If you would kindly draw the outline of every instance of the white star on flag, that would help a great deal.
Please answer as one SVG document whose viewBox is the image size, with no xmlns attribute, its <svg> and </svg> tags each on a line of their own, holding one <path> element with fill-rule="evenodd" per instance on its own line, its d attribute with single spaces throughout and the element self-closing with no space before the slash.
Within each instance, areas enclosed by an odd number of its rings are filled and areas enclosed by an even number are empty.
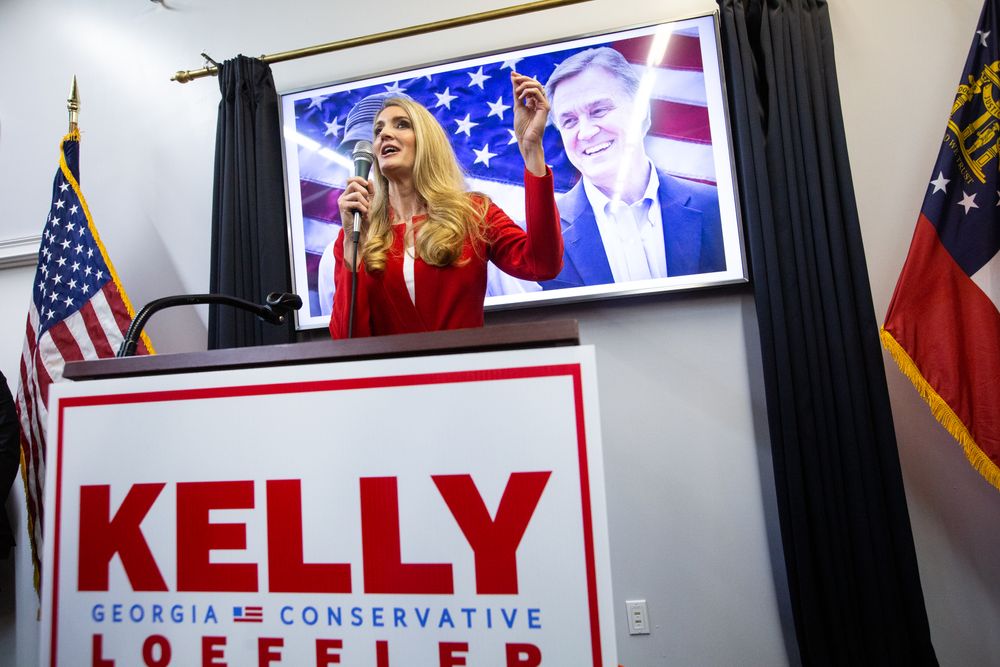
<svg viewBox="0 0 1000 667">
<path fill-rule="evenodd" d="M 70 213 L 75 215 L 78 211 L 79 210 L 78 206 L 74 204 L 70 209 L 69 208 Z"/>
<path fill-rule="evenodd" d="M 487 79 L 491 78 L 491 76 L 483 74 L 482 70 L 482 66 L 480 66 L 476 73 L 467 73 L 470 77 L 470 86 L 478 86 L 484 90 L 484 84 Z"/>
<path fill-rule="evenodd" d="M 470 121 L 470 114 L 466 114 L 465 118 L 454 120 L 458 124 L 458 128 L 454 134 L 464 133 L 471 138 L 471 128 L 479 124 L 479 123 Z"/>
<path fill-rule="evenodd" d="M 340 131 L 344 126 L 339 123 L 337 117 L 333 117 L 335 118 L 330 122 L 323 122 L 327 129 L 323 136 L 339 136 Z"/>
<path fill-rule="evenodd" d="M 506 110 L 512 108 L 508 105 L 504 105 L 501 96 L 496 103 L 486 102 L 490 109 L 490 111 L 487 118 L 491 117 L 495 115 L 503 122 L 503 115 Z"/>
<path fill-rule="evenodd" d="M 330 96 L 319 96 L 315 97 L 310 97 L 310 104 L 307 110 L 314 108 L 321 108 L 323 102 Z"/>
<path fill-rule="evenodd" d="M 58 217 L 53 217 L 51 220 L 52 225 L 55 226 L 59 226 L 60 220 Z"/>
<path fill-rule="evenodd" d="M 501 66 L 501 69 L 508 68 L 515 72 L 515 67 L 517 63 L 524 59 L 522 58 L 516 58 L 508 60 L 504 60 Z"/>
<path fill-rule="evenodd" d="M 980 35 L 981 46 L 988 46 L 987 42 L 987 38 L 991 33 L 991 31 L 976 31 L 976 34 Z"/>
<path fill-rule="evenodd" d="M 506 129 L 510 135 L 510 138 L 507 145 L 515 144 L 517 143 L 517 139 L 516 134 L 514 130 L 510 128 Z"/>
<path fill-rule="evenodd" d="M 939 192 L 946 192 L 946 187 L 949 182 L 950 184 L 950 179 L 944 179 L 943 172 L 939 172 L 938 178 L 930 182 L 934 187 L 932 194 Z"/>
<path fill-rule="evenodd" d="M 62 201 L 61 199 L 56 202 L 55 203 L 56 208 L 61 209 L 63 208 L 65 204 L 63 200 Z"/>
<path fill-rule="evenodd" d="M 401 87 L 398 81 L 397 81 L 390 85 L 385 86 L 385 91 L 389 93 L 396 94 L 403 94 L 406 89 Z"/>
<path fill-rule="evenodd" d="M 979 208 L 975 201 L 975 194 L 971 194 L 963 192 L 964 196 L 963 200 L 957 204 L 965 208 L 965 212 L 967 215 L 972 208 Z"/>
<path fill-rule="evenodd" d="M 437 98 L 437 103 L 434 108 L 444 106 L 450 110 L 450 102 L 458 98 L 456 95 L 450 95 L 450 87 L 446 87 L 444 93 L 433 93 Z"/>
<path fill-rule="evenodd" d="M 496 156 L 498 154 L 490 152 L 488 143 L 483 146 L 482 150 L 472 149 L 476 156 L 474 163 L 482 163 L 487 167 L 489 167 L 489 162 L 491 158 Z"/>
<path fill-rule="evenodd" d="M 61 192 L 65 192 L 68 188 L 69 187 L 68 183 L 63 182 L 59 187 L 60 191 Z"/>
</svg>

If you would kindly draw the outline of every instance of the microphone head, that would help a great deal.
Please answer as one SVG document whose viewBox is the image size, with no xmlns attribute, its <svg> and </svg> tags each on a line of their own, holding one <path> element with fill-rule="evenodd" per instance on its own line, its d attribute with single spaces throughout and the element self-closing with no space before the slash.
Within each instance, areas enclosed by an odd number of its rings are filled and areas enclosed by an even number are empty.
<svg viewBox="0 0 1000 667">
<path fill-rule="evenodd" d="M 367 179 L 374 159 L 372 143 L 366 140 L 359 140 L 355 145 L 352 152 L 352 157 L 355 169 L 355 176 Z"/>
<path fill-rule="evenodd" d="M 359 140 L 355 145 L 352 152 L 352 159 L 356 161 L 360 159 L 364 159 L 370 163 L 373 159 L 373 146 L 371 142 L 364 140 Z"/>
</svg>

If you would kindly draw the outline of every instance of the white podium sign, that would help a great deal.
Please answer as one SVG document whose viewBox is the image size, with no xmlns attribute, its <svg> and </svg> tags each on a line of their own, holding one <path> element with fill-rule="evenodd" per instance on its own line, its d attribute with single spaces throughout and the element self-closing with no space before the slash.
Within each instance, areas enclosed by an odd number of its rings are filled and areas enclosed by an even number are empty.
<svg viewBox="0 0 1000 667">
<path fill-rule="evenodd" d="M 218 665 L 346 665 L 370 667 L 534 666 L 605 667 L 616 665 L 603 473 L 593 348 L 574 347 L 129 378 L 54 385 L 51 393 L 42 594 L 42 665 Z"/>
</svg>

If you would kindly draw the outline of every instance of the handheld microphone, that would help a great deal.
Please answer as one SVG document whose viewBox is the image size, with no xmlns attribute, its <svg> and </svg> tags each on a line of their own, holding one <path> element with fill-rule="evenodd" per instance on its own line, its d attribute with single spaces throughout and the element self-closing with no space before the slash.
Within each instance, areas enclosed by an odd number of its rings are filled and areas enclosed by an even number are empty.
<svg viewBox="0 0 1000 667">
<path fill-rule="evenodd" d="M 357 270 L 358 264 L 358 247 L 360 235 L 361 214 L 358 210 L 353 212 L 353 227 L 351 237 L 353 244 L 352 274 L 349 309 L 348 330 L 348 338 L 353 338 L 355 308 L 358 274 Z M 352 152 L 352 158 L 354 162 L 354 175 L 367 180 L 371 169 L 374 157 L 372 143 L 366 140 L 360 140 L 355 145 Z"/>
<path fill-rule="evenodd" d="M 372 143 L 365 140 L 360 140 L 355 145 L 352 152 L 352 157 L 354 164 L 354 175 L 367 180 L 371 169 L 374 157 Z M 353 239 L 356 243 L 360 234 L 361 216 L 360 212 L 355 211 L 353 217 Z"/>
</svg>

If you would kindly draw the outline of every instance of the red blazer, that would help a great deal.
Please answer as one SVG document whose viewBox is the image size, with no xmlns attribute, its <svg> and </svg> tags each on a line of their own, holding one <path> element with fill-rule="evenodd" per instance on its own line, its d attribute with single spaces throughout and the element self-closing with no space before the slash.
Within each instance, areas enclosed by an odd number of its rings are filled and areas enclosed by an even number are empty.
<svg viewBox="0 0 1000 667">
<path fill-rule="evenodd" d="M 403 275 L 403 234 L 395 233 L 384 271 L 368 272 L 360 261 L 355 310 L 354 337 L 420 332 L 484 326 L 483 305 L 487 281 L 487 261 L 491 260 L 502 270 L 512 276 L 527 280 L 551 280 L 561 271 L 563 250 L 559 216 L 555 202 L 551 169 L 542 177 L 537 177 L 525 170 L 525 186 L 527 233 L 492 202 L 486 214 L 487 241 L 474 250 L 472 240 L 467 240 L 461 257 L 470 261 L 461 266 L 433 267 L 416 258 L 414 263 L 415 303 L 410 298 Z M 333 338 L 347 338 L 351 281 L 351 273 L 343 259 L 343 229 L 334 245 L 335 266 L 335 292 L 329 331 Z"/>
</svg>

